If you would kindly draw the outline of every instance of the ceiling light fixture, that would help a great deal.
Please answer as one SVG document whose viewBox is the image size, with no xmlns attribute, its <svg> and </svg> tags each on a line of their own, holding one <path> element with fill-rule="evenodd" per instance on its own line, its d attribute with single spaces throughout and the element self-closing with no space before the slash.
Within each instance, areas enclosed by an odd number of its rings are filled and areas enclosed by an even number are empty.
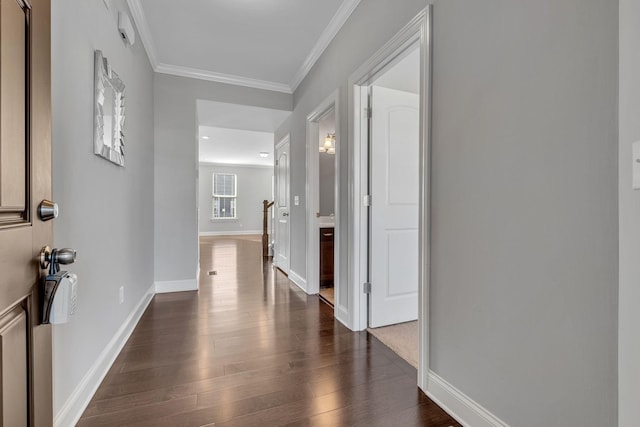
<svg viewBox="0 0 640 427">
<path fill-rule="evenodd" d="M 202 136 L 202 139 L 207 140 L 209 139 L 209 136 Z"/>
<path fill-rule="evenodd" d="M 268 157 L 269 153 L 267 152 L 263 152 L 265 151 L 259 153 L 260 157 L 264 158 Z"/>
<path fill-rule="evenodd" d="M 319 152 L 324 153 L 331 154 L 335 154 L 336 137 L 335 134 L 328 133 L 326 137 L 324 138 L 324 142 L 323 144 L 319 146 Z"/>
</svg>

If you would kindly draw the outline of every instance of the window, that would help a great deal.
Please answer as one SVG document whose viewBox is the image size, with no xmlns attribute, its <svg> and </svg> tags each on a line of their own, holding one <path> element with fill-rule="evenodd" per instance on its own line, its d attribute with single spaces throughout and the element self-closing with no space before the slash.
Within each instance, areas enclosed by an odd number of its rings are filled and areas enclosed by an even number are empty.
<svg viewBox="0 0 640 427">
<path fill-rule="evenodd" d="M 222 173 L 213 173 L 213 219 L 236 219 L 237 177 L 235 174 Z"/>
</svg>

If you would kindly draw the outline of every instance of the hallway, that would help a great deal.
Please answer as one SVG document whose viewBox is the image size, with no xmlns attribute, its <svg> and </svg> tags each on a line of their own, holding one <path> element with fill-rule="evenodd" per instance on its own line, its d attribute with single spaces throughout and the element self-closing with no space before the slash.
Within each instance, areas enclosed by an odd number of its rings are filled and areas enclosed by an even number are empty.
<svg viewBox="0 0 640 427">
<path fill-rule="evenodd" d="M 237 236 L 233 237 L 205 237 L 200 240 L 201 271 L 199 292 L 156 295 L 80 420 L 77 426 L 195 426 L 361 425 L 400 426 L 420 425 L 445 427 L 459 425 L 416 388 L 416 370 L 366 332 L 354 333 L 333 319 L 332 310 L 316 296 L 308 296 L 269 264 L 261 265 L 261 236 Z"/>
</svg>

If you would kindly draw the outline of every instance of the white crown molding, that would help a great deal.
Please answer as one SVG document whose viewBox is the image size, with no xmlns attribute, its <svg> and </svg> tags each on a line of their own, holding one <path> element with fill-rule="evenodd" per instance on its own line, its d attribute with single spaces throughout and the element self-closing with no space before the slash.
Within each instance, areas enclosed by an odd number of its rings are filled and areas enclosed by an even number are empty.
<svg viewBox="0 0 640 427">
<path fill-rule="evenodd" d="M 293 93 L 302 82 L 322 54 L 356 8 L 361 0 L 344 0 L 339 8 L 317 41 L 315 45 L 307 57 L 298 71 L 297 71 L 289 85 L 292 92 Z"/>
<path fill-rule="evenodd" d="M 153 69 L 155 72 L 158 65 L 157 55 L 155 47 L 147 21 L 140 0 L 127 0 L 128 5 L 138 32 L 142 41 L 143 45 Z"/>
<path fill-rule="evenodd" d="M 205 70 L 162 63 L 159 63 L 155 69 L 156 72 L 166 74 L 192 78 L 211 81 L 228 84 L 280 92 L 288 94 L 292 93 L 291 88 L 287 84 L 268 81 L 255 79 L 239 76 L 226 74 Z"/>
<path fill-rule="evenodd" d="M 360 0 L 344 0 L 321 35 L 311 51 L 289 84 L 256 79 L 235 75 L 226 74 L 217 72 L 159 62 L 154 42 L 140 0 L 127 0 L 133 19 L 154 72 L 165 74 L 210 81 L 227 84 L 241 86 L 291 94 L 295 91 L 333 39 L 359 4 Z"/>
</svg>

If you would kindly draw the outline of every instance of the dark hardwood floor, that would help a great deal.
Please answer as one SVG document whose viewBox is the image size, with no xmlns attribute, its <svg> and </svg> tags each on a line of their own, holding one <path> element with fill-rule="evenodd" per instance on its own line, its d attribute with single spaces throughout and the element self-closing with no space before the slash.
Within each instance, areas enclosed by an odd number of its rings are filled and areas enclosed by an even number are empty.
<svg viewBox="0 0 640 427">
<path fill-rule="evenodd" d="M 456 422 L 420 392 L 416 385 L 416 370 L 366 332 L 354 333 L 335 321 L 331 309 L 315 296 L 308 296 L 268 263 L 263 266 L 261 259 L 261 241 L 259 236 L 202 238 L 200 248 L 201 264 L 200 291 L 159 295 L 155 297 L 83 415 L 77 426 L 340 426 L 459 426 Z"/>
</svg>

